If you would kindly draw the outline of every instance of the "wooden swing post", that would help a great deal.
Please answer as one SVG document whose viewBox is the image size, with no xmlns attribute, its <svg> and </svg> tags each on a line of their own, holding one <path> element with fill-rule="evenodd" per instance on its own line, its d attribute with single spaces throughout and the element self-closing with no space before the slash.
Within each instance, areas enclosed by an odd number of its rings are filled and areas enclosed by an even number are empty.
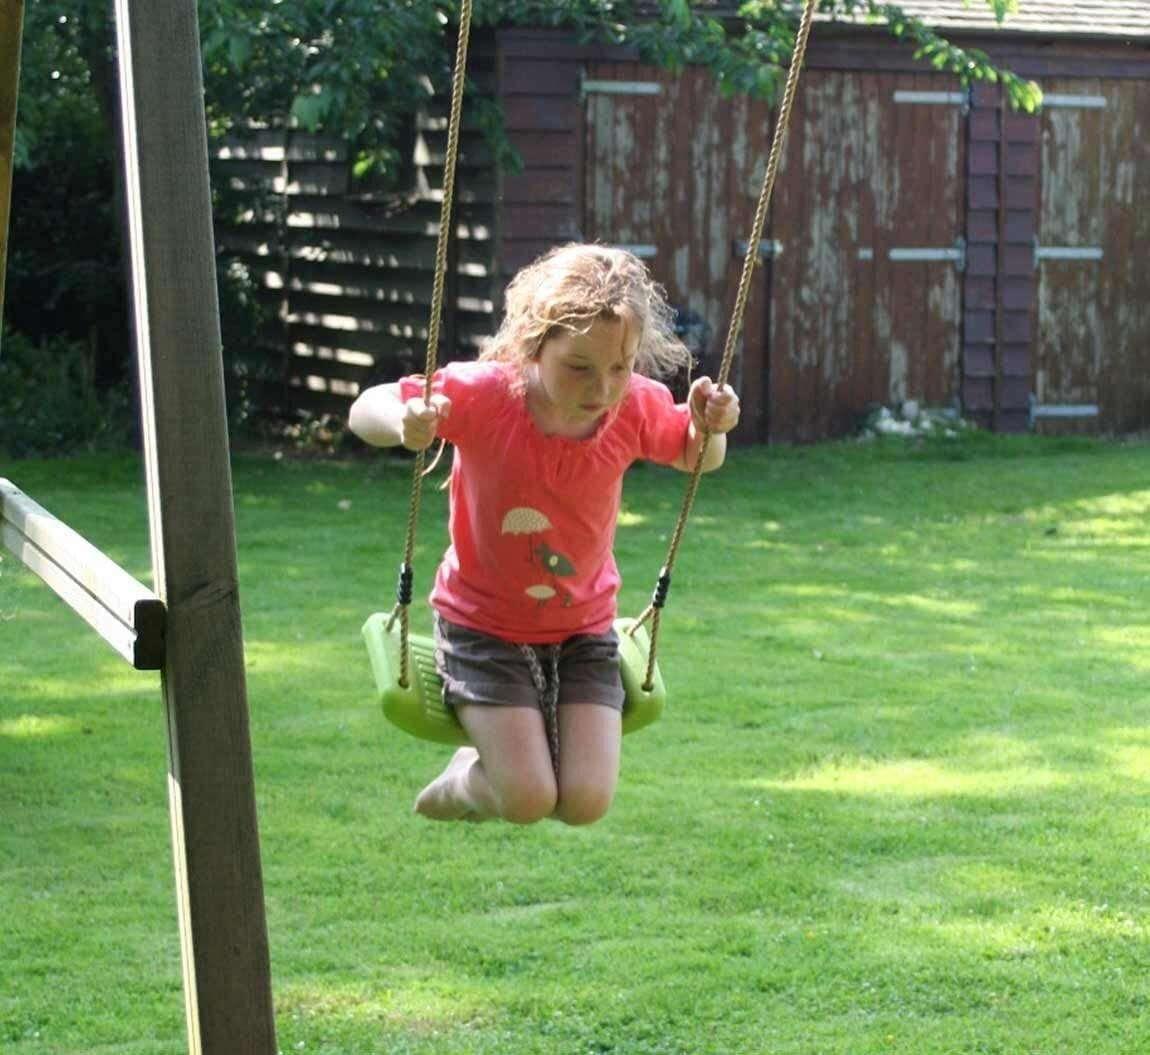
<svg viewBox="0 0 1150 1055">
<path fill-rule="evenodd" d="M 135 338 L 139 363 L 144 448 L 155 589 L 167 607 L 167 639 L 162 681 L 169 731 L 169 795 L 190 1053 L 274 1055 L 276 1049 L 245 678 L 220 335 L 199 32 L 195 0 L 115 0 Z"/>
<path fill-rule="evenodd" d="M 160 669 L 168 732 L 169 801 L 190 1055 L 274 1055 L 276 1047 L 243 657 L 198 25 L 195 0 L 115 0 L 133 304 L 151 540 L 154 594 L 8 481 L 0 479 L 0 536 L 6 546 L 135 667 Z M 23 0 L 0 0 L 0 278 L 6 256 Z"/>
<path fill-rule="evenodd" d="M 11 195 L 14 161 L 15 134 L 24 6 L 24 0 L 0 0 L 0 311 L 3 307 L 4 297 Z"/>
</svg>

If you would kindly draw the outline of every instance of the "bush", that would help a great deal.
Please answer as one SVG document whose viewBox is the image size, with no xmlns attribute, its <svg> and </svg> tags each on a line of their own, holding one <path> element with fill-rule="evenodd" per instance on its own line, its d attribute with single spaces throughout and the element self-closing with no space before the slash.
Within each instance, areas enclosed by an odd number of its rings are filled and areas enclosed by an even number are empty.
<svg viewBox="0 0 1150 1055">
<path fill-rule="evenodd" d="M 94 383 L 92 355 L 84 344 L 61 337 L 45 337 L 39 344 L 18 333 L 6 332 L 0 342 L 0 448 L 13 457 L 66 454 L 82 450 L 123 446 L 127 444 L 132 424 L 131 399 L 126 387 L 98 389 Z"/>
</svg>

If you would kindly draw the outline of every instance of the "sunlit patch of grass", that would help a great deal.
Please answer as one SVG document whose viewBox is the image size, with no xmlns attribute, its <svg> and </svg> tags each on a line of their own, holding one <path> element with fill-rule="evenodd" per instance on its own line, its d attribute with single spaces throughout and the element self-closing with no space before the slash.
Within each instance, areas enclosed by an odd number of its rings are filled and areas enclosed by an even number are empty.
<svg viewBox="0 0 1150 1055">
<path fill-rule="evenodd" d="M 960 621 L 976 619 L 984 610 L 984 604 L 967 601 L 957 601 L 935 596 L 910 593 L 893 593 L 886 596 L 878 596 L 856 595 L 856 600 L 877 606 L 894 607 L 902 607 L 922 615 Z"/>
<path fill-rule="evenodd" d="M 465 998 L 457 986 L 447 979 L 438 979 L 424 971 L 401 969 L 382 975 L 373 968 L 374 983 L 338 984 L 329 979 L 314 979 L 309 982 L 295 982 L 284 987 L 276 996 L 277 1013 L 295 1021 L 312 1019 L 322 1032 L 324 1022 L 336 1021 L 366 1027 L 385 1025 L 412 1031 L 419 1034 L 446 1030 L 475 1019 L 483 1010 L 478 1000 Z"/>
<path fill-rule="evenodd" d="M 834 764 L 785 780 L 749 782 L 745 786 L 768 788 L 783 791 L 816 791 L 860 795 L 895 796 L 907 798 L 976 795 L 1004 796 L 1032 790 L 1042 790 L 1065 785 L 1071 779 L 1065 774 L 1034 766 L 1007 768 L 961 770 L 925 760 L 909 759 L 889 762 L 862 762 L 856 765 Z"/>
<path fill-rule="evenodd" d="M 950 918 L 935 922 L 930 929 L 939 938 L 959 949 L 989 958 L 1029 959 L 1054 951 L 1059 941 L 1143 941 L 1149 936 L 1145 922 L 1125 912 L 1115 912 L 1106 904 L 1078 903 L 1045 905 L 1041 912 L 1018 919 L 1000 911 L 983 918 Z M 982 890 L 989 897 L 997 899 L 1001 909 L 1006 909 L 1018 890 L 990 877 L 982 877 L 966 872 L 963 876 L 970 890 Z"/>
<path fill-rule="evenodd" d="M 0 719 L 0 735 L 17 739 L 38 739 L 71 735 L 81 731 L 81 724 L 77 719 L 60 715 L 41 715 L 25 714 L 7 719 Z"/>
<path fill-rule="evenodd" d="M 1116 736 L 1112 733 L 1109 739 L 1120 741 L 1106 745 L 1105 749 L 1115 770 L 1122 778 L 1142 783 L 1150 782 L 1150 733 L 1144 730 L 1124 731 L 1124 735 Z"/>
<path fill-rule="evenodd" d="M 617 520 L 617 526 L 627 528 L 643 526 L 649 522 L 649 518 L 645 515 L 626 508 L 621 508 Z"/>
<path fill-rule="evenodd" d="M 1150 671 L 1150 624 L 1115 627 L 1098 627 L 1089 629 L 1089 636 L 1093 647 L 1103 650 L 1108 654 L 1120 656 L 1124 661 L 1141 670 Z"/>
</svg>

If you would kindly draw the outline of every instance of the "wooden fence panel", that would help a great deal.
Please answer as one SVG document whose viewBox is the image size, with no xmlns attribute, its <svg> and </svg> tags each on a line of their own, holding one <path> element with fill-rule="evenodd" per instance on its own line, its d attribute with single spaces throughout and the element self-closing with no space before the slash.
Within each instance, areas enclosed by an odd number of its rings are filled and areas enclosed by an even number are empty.
<svg viewBox="0 0 1150 1055">
<path fill-rule="evenodd" d="M 293 415 L 300 410 L 341 415 L 362 388 L 423 368 L 440 213 L 446 132 L 445 103 L 435 100 L 415 119 L 412 186 L 404 193 L 374 194 L 351 178 L 351 159 L 345 142 L 296 132 L 262 131 L 249 139 L 224 144 L 215 154 L 216 179 L 235 189 L 263 189 L 265 198 L 237 224 L 221 227 L 219 245 L 250 268 L 271 321 L 261 350 L 265 369 L 248 387 L 263 409 Z M 495 324 L 494 218 L 497 190 L 491 153 L 479 129 L 470 123 L 463 129 L 445 313 L 439 352 L 441 360 L 473 357 Z M 477 48 L 473 74 L 490 80 L 493 54 Z"/>
</svg>

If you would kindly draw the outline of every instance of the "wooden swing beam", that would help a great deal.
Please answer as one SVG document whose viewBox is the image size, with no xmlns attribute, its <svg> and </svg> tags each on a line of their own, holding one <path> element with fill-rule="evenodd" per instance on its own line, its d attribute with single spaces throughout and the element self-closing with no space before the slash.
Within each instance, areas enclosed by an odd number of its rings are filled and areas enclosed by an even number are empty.
<svg viewBox="0 0 1150 1055">
<path fill-rule="evenodd" d="M 25 566 L 35 573 L 118 653 L 138 670 L 157 670 L 162 667 L 164 651 L 165 605 L 154 593 L 131 576 L 90 543 L 19 490 L 9 481 L 0 477 L 0 540 Z"/>
<path fill-rule="evenodd" d="M 276 1047 L 245 679 L 220 337 L 199 37 L 195 0 L 115 0 L 132 288 L 155 594 L 5 480 L 0 490 L 0 523 L 6 545 L 135 666 L 159 666 L 168 729 L 169 803 L 190 1055 L 274 1055 Z M 23 0 L 0 0 L 0 277 L 6 253 Z"/>
</svg>

